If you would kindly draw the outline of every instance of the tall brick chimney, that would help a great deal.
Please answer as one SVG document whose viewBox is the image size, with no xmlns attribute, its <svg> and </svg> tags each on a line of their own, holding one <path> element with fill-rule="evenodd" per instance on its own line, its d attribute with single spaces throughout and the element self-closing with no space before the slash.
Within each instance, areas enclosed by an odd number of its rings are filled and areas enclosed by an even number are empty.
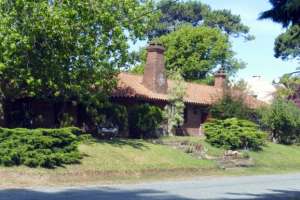
<svg viewBox="0 0 300 200">
<path fill-rule="evenodd" d="M 227 76 L 225 71 L 222 67 L 218 72 L 216 72 L 214 81 L 214 85 L 215 87 L 223 89 L 226 85 L 226 78 Z"/>
<path fill-rule="evenodd" d="M 147 49 L 147 56 L 146 65 L 144 70 L 143 81 L 143 85 L 152 91 L 158 93 L 166 93 L 167 91 L 168 86 L 165 71 L 164 53 L 165 49 L 161 44 L 154 43 L 150 43 Z"/>
</svg>

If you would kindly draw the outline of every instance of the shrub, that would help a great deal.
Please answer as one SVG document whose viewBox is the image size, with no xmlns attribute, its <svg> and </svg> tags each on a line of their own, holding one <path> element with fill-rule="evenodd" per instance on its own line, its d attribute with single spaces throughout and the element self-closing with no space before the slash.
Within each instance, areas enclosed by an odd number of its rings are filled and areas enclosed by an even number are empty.
<svg viewBox="0 0 300 200">
<path fill-rule="evenodd" d="M 235 97 L 232 97 L 232 95 L 230 92 L 226 92 L 221 100 L 214 105 L 212 106 L 211 111 L 212 117 L 218 119 L 236 118 L 249 120 L 253 121 L 257 119 L 257 114 L 255 110 L 251 109 L 245 104 L 245 100 L 243 97 L 243 95 Z"/>
<path fill-rule="evenodd" d="M 149 138 L 156 137 L 155 130 L 159 127 L 163 120 L 163 116 L 162 111 L 159 107 L 155 106 L 152 106 L 148 104 L 142 104 L 144 105 L 140 105 L 134 106 L 132 110 L 130 110 L 129 117 L 130 133 L 132 137 L 138 138 L 142 137 L 143 138 Z"/>
<path fill-rule="evenodd" d="M 128 116 L 127 109 L 125 106 L 117 104 L 108 104 L 103 110 L 104 115 L 105 113 L 105 123 L 107 123 L 108 127 L 110 123 L 111 125 L 112 126 L 116 126 L 121 131 L 126 131 L 128 128 Z"/>
<path fill-rule="evenodd" d="M 13 129 L 0 128 L 0 165 L 8 166 L 19 165 L 25 165 L 31 167 L 39 167 L 52 168 L 66 164 L 78 163 L 81 157 L 77 147 L 78 143 L 78 139 L 76 135 L 80 134 L 82 132 L 76 128 L 47 129 L 33 129 L 33 130 L 21 128 Z"/>
<path fill-rule="evenodd" d="M 262 125 L 272 133 L 271 137 L 278 142 L 284 144 L 291 144 L 296 143 L 300 141 L 300 110 L 293 102 L 282 99 L 275 99 L 270 107 L 266 107 L 260 110 L 261 121 Z"/>
<path fill-rule="evenodd" d="M 213 145 L 217 147 L 221 147 L 234 150 L 237 149 L 246 149 L 259 150 L 264 145 L 266 138 L 266 134 L 258 129 L 258 126 L 252 122 L 247 120 L 243 120 L 235 118 L 232 118 L 224 120 L 214 120 L 205 124 L 204 129 L 206 137 L 206 141 Z"/>
</svg>

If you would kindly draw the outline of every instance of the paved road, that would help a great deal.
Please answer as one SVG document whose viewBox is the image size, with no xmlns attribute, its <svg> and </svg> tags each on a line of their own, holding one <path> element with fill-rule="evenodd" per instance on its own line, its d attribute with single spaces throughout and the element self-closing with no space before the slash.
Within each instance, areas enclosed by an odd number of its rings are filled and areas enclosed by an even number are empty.
<svg viewBox="0 0 300 200">
<path fill-rule="evenodd" d="M 190 181 L 162 182 L 134 185 L 104 186 L 62 188 L 39 188 L 17 189 L 0 189 L 0 200 L 161 200 L 174 200 L 217 199 L 231 200 L 232 199 L 255 199 L 259 200 L 298 199 L 300 200 L 300 174 L 291 174 L 289 175 L 255 176 L 250 177 L 202 178 Z"/>
</svg>

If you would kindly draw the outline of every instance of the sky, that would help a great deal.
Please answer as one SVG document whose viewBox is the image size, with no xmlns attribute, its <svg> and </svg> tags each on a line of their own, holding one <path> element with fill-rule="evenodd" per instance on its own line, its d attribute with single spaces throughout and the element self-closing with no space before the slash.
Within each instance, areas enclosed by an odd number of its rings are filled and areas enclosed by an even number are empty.
<svg viewBox="0 0 300 200">
<path fill-rule="evenodd" d="M 250 33 L 256 37 L 255 41 L 245 42 L 242 38 L 240 39 L 232 38 L 234 52 L 238 53 L 236 56 L 247 63 L 247 67 L 238 73 L 237 78 L 249 79 L 251 77 L 255 75 L 260 76 L 269 82 L 276 80 L 283 74 L 291 72 L 300 66 L 300 63 L 296 61 L 283 61 L 274 57 L 274 42 L 277 36 L 284 31 L 281 25 L 275 23 L 270 20 L 257 20 L 260 13 L 271 8 L 271 6 L 267 0 L 253 0 L 249 1 L 243 0 L 201 0 L 201 2 L 208 4 L 214 9 L 229 9 L 233 12 L 231 13 L 240 15 L 243 23 L 250 27 Z"/>
</svg>

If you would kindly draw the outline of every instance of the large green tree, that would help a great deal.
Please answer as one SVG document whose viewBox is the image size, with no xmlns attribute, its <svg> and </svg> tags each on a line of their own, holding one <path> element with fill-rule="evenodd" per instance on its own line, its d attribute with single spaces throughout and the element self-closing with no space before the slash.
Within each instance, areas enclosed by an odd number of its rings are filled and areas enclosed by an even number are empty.
<svg viewBox="0 0 300 200">
<path fill-rule="evenodd" d="M 138 0 L 63 0 L 0 0 L 0 61 L 1 89 L 5 98 L 13 99 L 25 97 L 43 98 L 50 99 L 54 98 L 73 99 L 96 99 L 109 93 L 115 82 L 114 77 L 117 71 L 128 60 L 128 40 L 142 39 L 155 19 L 152 1 Z"/>
<path fill-rule="evenodd" d="M 300 58 L 300 0 L 268 0 L 272 5 L 271 9 L 266 11 L 261 14 L 260 19 L 270 19 L 274 21 L 283 25 L 283 27 L 287 28 L 286 32 L 278 36 L 275 42 L 275 57 L 280 58 L 284 60 L 292 58 Z"/>
<path fill-rule="evenodd" d="M 214 10 L 209 6 L 198 1 L 193 0 L 183 1 L 161 0 L 156 5 L 160 13 L 159 21 L 148 34 L 149 40 L 155 40 L 162 41 L 167 48 L 166 55 L 166 66 L 169 71 L 176 71 L 180 70 L 185 80 L 199 81 L 207 83 L 212 83 L 213 78 L 210 72 L 217 68 L 221 67 L 225 68 L 229 75 L 235 74 L 239 69 L 244 67 L 245 63 L 239 60 L 234 57 L 235 53 L 231 50 L 230 37 L 241 37 L 247 40 L 255 39 L 249 32 L 249 27 L 243 24 L 239 15 L 232 14 L 230 10 Z M 142 73 L 145 60 L 145 51 L 143 48 L 139 53 L 133 52 L 131 57 L 135 66 L 132 71 L 136 73 Z"/>
<path fill-rule="evenodd" d="M 183 25 L 176 30 L 168 34 L 155 39 L 156 42 L 163 44 L 166 49 L 165 54 L 166 70 L 170 72 L 175 71 L 179 71 L 185 80 L 194 81 L 199 81 L 207 83 L 211 83 L 212 78 L 211 76 L 212 72 L 222 66 L 229 75 L 234 75 L 237 71 L 245 66 L 243 62 L 235 58 L 235 53 L 232 51 L 231 44 L 227 36 L 222 33 L 219 29 L 204 26 L 194 27 L 190 25 Z M 133 72 L 142 73 L 144 64 L 145 63 L 146 53 L 145 48 L 141 54 L 141 65 L 137 65 L 133 70 Z"/>
<path fill-rule="evenodd" d="M 184 25 L 176 31 L 156 39 L 166 47 L 165 58 L 166 56 L 166 66 L 167 70 L 173 70 L 180 71 L 186 80 L 192 80 L 205 79 L 209 76 L 209 72 L 221 66 L 224 67 L 227 72 L 234 73 L 244 65 L 234 58 L 234 52 L 232 51 L 230 41 L 229 43 L 228 37 L 223 34 L 216 28 L 202 27 L 195 27 L 188 25 Z"/>
<path fill-rule="evenodd" d="M 231 36 L 238 37 L 243 37 L 248 40 L 254 39 L 249 33 L 249 27 L 243 24 L 239 15 L 232 14 L 230 10 L 222 9 L 224 10 L 213 10 L 209 5 L 201 3 L 200 1 L 190 0 L 186 1 L 160 0 L 157 4 L 157 8 L 161 13 L 159 21 L 156 25 L 148 34 L 150 38 L 158 37 L 169 33 L 175 30 L 179 26 L 186 23 L 192 24 L 194 26 L 200 26 L 204 25 L 215 28 L 219 28 L 223 32 Z"/>
</svg>

